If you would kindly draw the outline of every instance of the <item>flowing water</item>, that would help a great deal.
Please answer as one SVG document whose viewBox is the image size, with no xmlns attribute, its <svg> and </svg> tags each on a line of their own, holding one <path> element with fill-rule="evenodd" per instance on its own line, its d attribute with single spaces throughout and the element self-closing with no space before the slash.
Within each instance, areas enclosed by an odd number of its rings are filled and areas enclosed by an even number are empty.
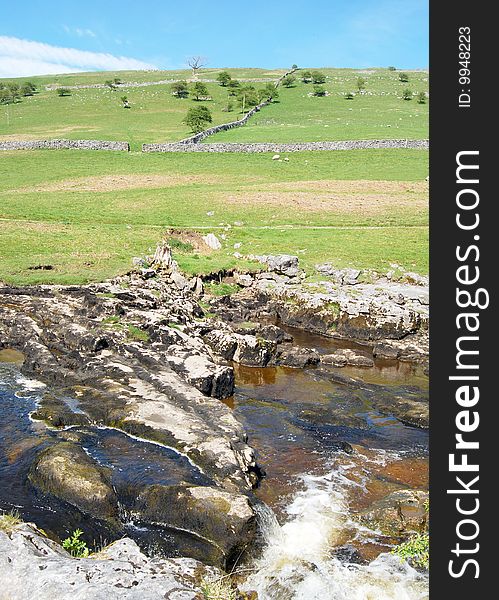
<svg viewBox="0 0 499 600">
<path fill-rule="evenodd" d="M 242 573 L 241 588 L 257 591 L 261 600 L 411 600 L 427 598 L 428 579 L 389 553 L 395 541 L 360 524 L 357 515 L 387 494 L 398 489 L 428 489 L 428 432 L 407 425 L 377 410 L 377 397 L 427 398 L 428 380 L 418 368 L 406 363 L 377 361 L 373 368 L 320 369 L 258 368 L 236 366 L 236 394 L 226 402 L 243 424 L 267 474 L 256 493 L 262 502 L 258 509 L 262 549 L 256 557 L 239 566 Z M 29 419 L 43 390 L 42 384 L 24 378 L 14 363 L 0 363 L 0 479 L 0 510 L 18 509 L 25 520 L 31 520 L 61 539 L 78 526 L 87 532 L 95 546 L 117 536 L 102 523 L 85 515 L 65 503 L 38 495 L 28 482 L 29 467 L 36 453 L 56 440 L 57 433 Z M 145 527 L 126 518 L 126 498 L 142 485 L 186 481 L 203 486 L 211 481 L 185 457 L 171 449 L 133 437 L 111 428 L 73 428 L 87 453 L 112 472 L 112 482 L 123 500 L 124 533 L 134 538 L 143 548 L 173 556 L 187 552 L 202 559 L 204 544 L 192 536 Z M 298 346 L 313 347 L 326 354 L 340 347 L 351 347 L 370 356 L 371 349 L 290 330 Z M 78 410 L 77 399 L 66 399 L 74 410 Z M 354 453 L 345 453 L 345 441 L 354 448 Z"/>
</svg>

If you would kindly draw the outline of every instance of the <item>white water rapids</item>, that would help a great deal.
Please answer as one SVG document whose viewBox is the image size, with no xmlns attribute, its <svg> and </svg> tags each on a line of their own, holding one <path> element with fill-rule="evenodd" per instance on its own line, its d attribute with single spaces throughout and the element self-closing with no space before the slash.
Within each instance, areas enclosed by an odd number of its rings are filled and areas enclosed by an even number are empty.
<svg viewBox="0 0 499 600">
<path fill-rule="evenodd" d="M 259 510 L 260 523 L 265 542 L 263 554 L 254 566 L 256 571 L 245 581 L 244 590 L 257 590 L 259 600 L 420 600 L 428 598 L 428 579 L 392 554 L 382 554 L 368 565 L 361 565 L 342 562 L 333 556 L 331 550 L 345 542 L 345 534 L 352 538 L 368 541 L 374 533 L 351 520 L 345 493 L 362 493 L 362 483 L 357 483 L 348 478 L 348 471 L 353 465 L 337 466 L 324 476 L 306 475 L 302 477 L 303 489 L 296 494 L 286 509 L 286 520 L 281 526 L 273 512 L 265 506 Z"/>
</svg>

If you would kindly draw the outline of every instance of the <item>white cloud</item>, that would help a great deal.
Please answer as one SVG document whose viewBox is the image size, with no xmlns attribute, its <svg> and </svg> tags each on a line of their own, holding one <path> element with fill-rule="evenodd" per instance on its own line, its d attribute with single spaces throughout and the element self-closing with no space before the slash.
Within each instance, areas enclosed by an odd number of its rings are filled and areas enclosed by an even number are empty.
<svg viewBox="0 0 499 600">
<path fill-rule="evenodd" d="M 25 40 L 13 37 L 0 36 L 0 77 L 15 77 L 99 70 L 133 70 L 156 69 L 154 65 L 132 58 L 103 53 L 84 51 L 72 48 L 59 47 L 43 43 Z"/>
</svg>

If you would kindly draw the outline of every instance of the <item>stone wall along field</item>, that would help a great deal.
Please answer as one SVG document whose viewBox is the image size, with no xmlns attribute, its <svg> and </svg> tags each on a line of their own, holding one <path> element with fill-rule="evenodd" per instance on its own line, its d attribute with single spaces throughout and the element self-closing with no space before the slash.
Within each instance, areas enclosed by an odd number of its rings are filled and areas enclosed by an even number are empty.
<svg viewBox="0 0 499 600">
<path fill-rule="evenodd" d="M 52 140 L 20 140 L 0 141 L 0 150 L 25 150 L 48 149 L 69 149 L 92 150 L 104 150 L 123 151 L 128 152 L 130 149 L 128 142 L 120 141 L 84 140 L 73 140 L 56 139 Z"/>
<path fill-rule="evenodd" d="M 143 144 L 142 152 L 210 152 L 214 153 L 233 152 L 243 153 L 284 152 L 315 151 L 350 150 L 403 148 L 427 150 L 429 146 L 428 140 L 362 140 L 295 143 L 198 143 L 188 143 L 184 141 L 175 143 L 155 144 Z"/>
</svg>

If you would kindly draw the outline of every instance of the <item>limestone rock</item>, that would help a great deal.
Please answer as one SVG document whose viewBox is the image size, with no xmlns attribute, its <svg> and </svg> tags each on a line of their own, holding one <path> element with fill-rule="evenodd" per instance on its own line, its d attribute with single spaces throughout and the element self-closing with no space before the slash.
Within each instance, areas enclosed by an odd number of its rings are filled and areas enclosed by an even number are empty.
<svg viewBox="0 0 499 600">
<path fill-rule="evenodd" d="M 32 483 L 41 490 L 52 494 L 76 506 L 82 511 L 96 515 L 102 518 L 111 518 L 117 515 L 117 500 L 113 489 L 102 469 L 85 452 L 81 447 L 67 441 L 58 443 L 41 452 L 32 466 L 29 477 Z"/>
<path fill-rule="evenodd" d="M 91 598 L 95 600 L 163 600 L 167 598 L 174 600 L 198 600 L 202 597 L 201 584 L 203 578 L 221 576 L 221 571 L 212 567 L 206 567 L 200 562 L 186 558 L 164 559 L 146 557 L 132 540 L 125 538 L 113 543 L 98 554 L 85 559 L 72 558 L 61 546 L 43 536 L 33 525 L 23 524 L 16 527 L 10 536 L 0 530 L 0 580 L 2 584 L 1 596 L 10 600 L 47 600 L 77 598 Z"/>
<path fill-rule="evenodd" d="M 428 528 L 428 515 L 425 506 L 429 496 L 427 492 L 419 490 L 410 490 L 402 489 L 391 493 L 375 503 L 367 510 L 362 513 L 361 520 L 371 527 L 378 528 L 387 535 L 393 535 L 398 536 L 410 532 L 425 532 Z"/>
</svg>

